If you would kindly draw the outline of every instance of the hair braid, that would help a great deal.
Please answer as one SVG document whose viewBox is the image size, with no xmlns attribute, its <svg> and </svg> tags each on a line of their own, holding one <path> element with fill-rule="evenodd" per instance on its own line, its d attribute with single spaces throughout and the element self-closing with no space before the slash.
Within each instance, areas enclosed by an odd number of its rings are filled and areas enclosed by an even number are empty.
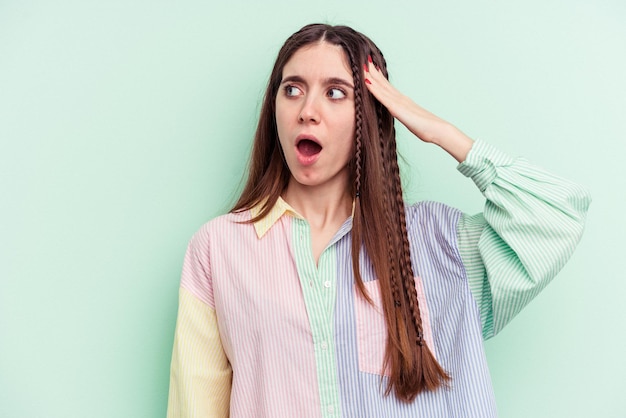
<svg viewBox="0 0 626 418">
<path fill-rule="evenodd" d="M 349 56 L 353 77 L 355 101 L 355 176 L 354 181 L 355 193 L 355 197 L 359 199 L 361 192 L 361 178 L 363 162 L 362 161 L 362 138 L 363 120 L 362 111 L 363 111 L 360 68 L 358 68 L 353 54 L 349 48 L 344 48 L 349 51 Z"/>
<path fill-rule="evenodd" d="M 388 141 L 389 153 L 392 157 L 389 160 L 391 166 L 389 176 L 393 183 L 393 188 L 395 203 L 395 209 L 397 210 L 398 220 L 397 228 L 399 228 L 401 240 L 399 250 L 399 263 L 403 286 L 407 299 L 413 322 L 416 332 L 416 343 L 421 346 L 423 345 L 423 331 L 418 299 L 414 279 L 414 274 L 410 257 L 410 248 L 408 240 L 408 233 L 406 227 L 406 216 L 402 191 L 400 174 L 397 159 L 397 153 L 395 140 Z"/>
<path fill-rule="evenodd" d="M 403 287 L 411 314 L 416 333 L 416 343 L 421 346 L 423 335 L 421 319 L 414 278 L 414 274 L 410 257 L 410 248 L 408 240 L 408 234 L 406 226 L 406 215 L 401 184 L 401 180 L 397 158 L 396 140 L 388 140 L 389 154 L 394 157 L 389 159 L 390 165 L 390 179 L 392 179 L 393 187 L 394 208 L 397 210 L 398 222 L 396 226 L 400 230 L 399 262 L 401 273 Z"/>
<path fill-rule="evenodd" d="M 397 330 L 400 342 L 409 337 L 409 343 L 415 347 L 408 356 L 403 355 L 398 360 L 397 356 L 391 356 L 390 361 L 399 360 L 401 365 L 399 380 L 405 382 L 396 386 L 396 392 L 401 398 L 411 401 L 416 395 L 415 390 L 433 390 L 448 381 L 449 377 L 443 368 L 438 364 L 429 348 L 425 343 L 422 321 L 411 258 L 411 254 L 407 228 L 406 213 L 402 190 L 393 119 L 388 112 L 383 112 L 383 106 L 377 101 L 376 111 L 378 126 L 378 133 L 385 175 L 383 179 L 387 205 L 388 221 L 393 223 L 387 226 L 387 231 L 395 237 L 387 240 L 395 243 L 394 249 L 395 260 L 390 259 L 390 267 L 399 268 L 399 274 L 390 274 L 390 284 L 396 306 L 401 302 L 401 309 L 396 308 L 397 316 L 403 317 L 407 328 Z M 376 63 L 386 76 L 386 62 L 381 53 L 376 50 Z M 400 285 L 403 293 L 398 294 Z M 400 344 L 400 351 L 405 352 Z M 388 133 L 385 138 L 385 127 Z"/>
<path fill-rule="evenodd" d="M 355 110 L 355 143 L 354 166 L 354 194 L 353 221 L 351 249 L 352 253 L 352 264 L 355 281 L 360 292 L 365 297 L 368 302 L 372 303 L 372 300 L 367 292 L 360 273 L 359 258 L 362 242 L 363 221 L 361 203 L 361 184 L 362 178 L 363 156 L 362 142 L 363 136 L 363 101 L 360 70 L 357 66 L 357 62 L 351 48 L 344 44 L 343 47 L 347 53 L 351 68 L 353 77 Z"/>
<path fill-rule="evenodd" d="M 397 226 L 399 222 L 398 215 L 401 211 L 393 210 L 395 208 L 390 197 L 397 193 L 397 185 L 400 183 L 393 177 L 394 173 L 394 161 L 397 168 L 397 159 L 395 147 L 390 146 L 395 136 L 395 131 L 392 120 L 390 124 L 391 128 L 389 138 L 385 138 L 383 122 L 383 105 L 376 101 L 376 112 L 379 144 L 381 151 L 383 174 L 383 181 L 388 184 L 383 188 L 384 192 L 384 200 L 389 203 L 385 207 L 387 214 L 386 230 L 389 249 L 389 260 L 391 268 L 390 283 L 392 289 L 395 307 L 401 307 L 403 298 L 398 281 L 398 273 L 402 278 L 405 274 L 403 271 L 403 264 L 399 262 L 398 254 L 395 249 L 400 247 L 401 242 L 396 242 L 398 235 L 392 232 L 393 226 Z M 386 62 L 381 51 L 377 49 L 374 53 L 380 63 L 379 67 L 386 71 Z M 396 266 L 400 267 L 398 272 Z"/>
<path fill-rule="evenodd" d="M 391 230 L 391 223 L 386 221 L 386 229 L 388 245 L 388 254 L 390 266 L 390 283 L 395 307 L 397 308 L 401 307 L 402 296 L 398 282 L 398 273 L 395 267 L 397 258 L 394 249 L 397 248 L 396 244 L 393 239 L 394 235 Z M 383 165 L 383 178 L 387 178 L 389 174 L 389 170 L 386 163 L 387 159 L 387 154 L 382 121 L 382 105 L 379 104 L 376 108 L 377 112 L 378 132 L 379 143 Z M 384 186 L 384 200 L 389 202 L 389 189 Z M 389 205 L 385 205 L 388 220 L 392 219 L 392 216 Z"/>
<path fill-rule="evenodd" d="M 387 251 L 389 270 L 387 286 L 390 288 L 393 304 L 390 308 L 395 311 L 393 322 L 388 331 L 389 340 L 383 368 L 400 371 L 404 369 L 405 359 L 412 359 L 409 341 L 406 334 L 407 327 L 403 312 L 403 290 L 399 282 L 400 272 L 398 264 L 398 255 L 396 249 L 398 247 L 397 236 L 392 225 L 397 224 L 390 204 L 384 204 L 385 218 L 385 231 L 387 238 Z M 378 134 L 383 176 L 383 183 L 388 183 L 389 169 L 387 162 L 387 149 L 382 120 L 382 106 L 378 103 L 376 107 Z M 384 184 L 382 188 L 384 202 L 389 202 L 391 191 L 389 184 Z M 385 391 L 387 395 L 391 392 L 392 386 L 388 385 Z M 383 294 L 382 288 L 384 284 L 380 278 L 381 294 Z M 394 350 L 393 346 L 399 348 Z"/>
<path fill-rule="evenodd" d="M 422 321 L 411 258 L 410 245 L 408 239 L 405 206 L 402 191 L 400 172 L 398 162 L 395 135 L 392 135 L 387 143 L 389 148 L 387 152 L 390 171 L 387 177 L 392 181 L 394 197 L 389 203 L 397 210 L 398 221 L 396 226 L 399 230 L 400 242 L 398 249 L 398 262 L 400 267 L 402 282 L 412 321 L 414 325 L 415 341 L 417 345 L 417 357 L 414 365 L 416 370 L 409 371 L 409 380 L 416 381 L 417 387 L 433 390 L 447 382 L 450 378 L 443 368 L 438 364 L 429 348 L 425 342 Z M 416 396 L 407 393 L 409 398 Z"/>
<path fill-rule="evenodd" d="M 385 178 L 389 185 L 384 190 L 389 191 L 395 201 L 388 199 L 393 215 L 388 219 L 396 219 L 395 226 L 398 230 L 400 240 L 397 244 L 399 249 L 397 262 L 399 266 L 403 289 L 408 303 L 416 333 L 416 342 L 419 346 L 423 346 L 423 330 L 419 305 L 410 255 L 410 249 L 406 224 L 406 218 L 397 153 L 394 129 L 392 125 L 390 138 L 386 142 L 383 136 L 383 118 L 381 106 L 377 106 L 378 132 L 379 138 L 383 152 L 382 156 L 386 174 Z M 376 50 L 378 68 L 386 69 L 386 61 L 381 51 Z M 394 296 L 396 303 L 402 298 Z M 392 287 L 397 288 L 397 283 L 392 282 Z"/>
</svg>

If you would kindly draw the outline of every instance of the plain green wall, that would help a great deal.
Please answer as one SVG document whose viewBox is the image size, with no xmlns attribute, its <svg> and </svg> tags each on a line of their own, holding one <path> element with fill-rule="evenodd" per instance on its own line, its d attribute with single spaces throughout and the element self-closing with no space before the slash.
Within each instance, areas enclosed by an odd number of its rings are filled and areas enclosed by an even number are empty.
<svg viewBox="0 0 626 418">
<path fill-rule="evenodd" d="M 164 417 L 180 269 L 187 241 L 200 225 L 229 207 L 242 177 L 262 92 L 277 51 L 286 37 L 306 23 L 316 21 L 349 24 L 371 36 L 386 54 L 394 83 L 423 106 L 448 119 L 467 132 L 589 187 L 594 198 L 586 233 L 573 258 L 556 279 L 509 327 L 486 345 L 501 417 L 626 417 L 625 258 L 624 252 L 626 187 L 624 114 L 626 107 L 626 4 L 622 1 L 388 1 L 369 4 L 362 1 L 274 2 L 234 2 L 226 6 L 204 1 L 3 1 L 0 9 L 0 417 Z M 400 129 L 401 150 L 411 165 L 405 167 L 408 199 L 437 199 L 472 213 L 481 210 L 482 198 L 469 181 L 456 172 L 453 160 L 438 149 L 420 143 Z"/>
</svg>

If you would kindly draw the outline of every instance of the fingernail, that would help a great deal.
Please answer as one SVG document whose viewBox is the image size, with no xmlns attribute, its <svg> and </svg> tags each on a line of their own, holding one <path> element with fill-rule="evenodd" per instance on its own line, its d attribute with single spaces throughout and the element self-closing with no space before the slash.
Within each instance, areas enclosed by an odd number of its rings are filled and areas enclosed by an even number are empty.
<svg viewBox="0 0 626 418">
<path fill-rule="evenodd" d="M 373 61 L 371 55 L 368 55 L 368 59 L 369 63 L 372 63 Z"/>
<path fill-rule="evenodd" d="M 364 71 L 369 72 L 369 70 L 367 64 L 363 64 Z"/>
<path fill-rule="evenodd" d="M 366 78 L 365 81 L 366 84 L 371 85 L 372 84 L 369 79 Z"/>
</svg>

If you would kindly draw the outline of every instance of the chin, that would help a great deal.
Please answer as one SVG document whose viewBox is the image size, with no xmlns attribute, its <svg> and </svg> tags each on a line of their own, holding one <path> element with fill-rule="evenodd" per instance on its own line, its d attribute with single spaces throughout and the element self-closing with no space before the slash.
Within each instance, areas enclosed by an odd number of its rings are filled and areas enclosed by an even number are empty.
<svg viewBox="0 0 626 418">
<path fill-rule="evenodd" d="M 306 186 L 310 187 L 319 185 L 324 181 L 315 174 L 313 173 L 306 174 L 301 171 L 291 171 L 291 181 L 299 185 Z"/>
<path fill-rule="evenodd" d="M 294 177 L 295 183 L 296 183 L 301 186 L 309 187 L 313 187 L 317 186 L 322 183 L 321 182 L 308 178 L 300 178 Z"/>
</svg>

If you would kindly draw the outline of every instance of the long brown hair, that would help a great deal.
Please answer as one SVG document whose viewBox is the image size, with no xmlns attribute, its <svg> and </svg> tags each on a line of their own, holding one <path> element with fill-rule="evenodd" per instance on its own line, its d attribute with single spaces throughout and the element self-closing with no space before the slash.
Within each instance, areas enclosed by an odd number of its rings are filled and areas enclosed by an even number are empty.
<svg viewBox="0 0 626 418">
<path fill-rule="evenodd" d="M 349 27 L 313 24 L 306 26 L 288 38 L 278 54 L 265 94 L 251 156 L 248 180 L 233 212 L 243 211 L 262 204 L 260 212 L 251 222 L 261 219 L 268 214 L 289 182 L 290 172 L 282 156 L 275 121 L 275 104 L 284 66 L 296 51 L 304 46 L 321 41 L 342 47 L 350 63 L 354 85 L 355 117 L 355 153 L 350 163 L 355 202 L 352 232 L 352 263 L 356 283 L 362 297 L 371 302 L 360 273 L 359 252 L 363 244 L 379 281 L 383 308 L 388 334 L 384 366 L 390 374 L 386 395 L 393 389 L 399 399 L 410 402 L 423 390 L 434 390 L 449 380 L 448 375 L 437 362 L 425 341 L 410 255 L 406 226 L 405 211 L 397 157 L 394 121 L 388 110 L 367 91 L 362 76 L 363 65 L 370 57 L 388 79 L 386 63 L 382 53 L 370 39 Z"/>
</svg>

